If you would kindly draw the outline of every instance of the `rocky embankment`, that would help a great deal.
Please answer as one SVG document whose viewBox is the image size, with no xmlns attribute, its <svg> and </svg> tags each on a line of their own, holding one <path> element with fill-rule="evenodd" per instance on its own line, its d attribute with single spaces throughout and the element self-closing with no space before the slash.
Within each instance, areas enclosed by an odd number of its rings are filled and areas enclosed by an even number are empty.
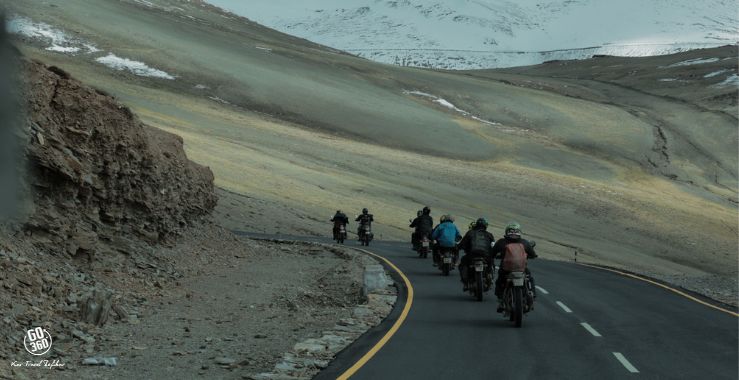
<svg viewBox="0 0 739 380">
<path fill-rule="evenodd" d="M 180 137 L 143 125 L 132 112 L 109 95 L 86 86 L 58 68 L 31 61 L 22 61 L 21 78 L 25 118 L 17 134 L 25 144 L 23 213 L 16 222 L 0 224 L 0 303 L 3 309 L 0 325 L 0 358 L 11 361 L 29 359 L 23 349 L 23 339 L 26 328 L 41 326 L 54 333 L 55 343 L 50 357 L 64 357 L 69 349 L 93 354 L 96 346 L 95 330 L 110 320 L 128 321 L 136 318 L 137 305 L 143 304 L 140 287 L 156 289 L 183 275 L 175 270 L 174 260 L 163 260 L 155 254 L 162 243 L 167 243 L 211 212 L 216 203 L 211 170 L 187 160 Z M 1 365 L 0 378 L 21 378 L 28 375 L 9 365 Z"/>
<path fill-rule="evenodd" d="M 152 243 L 160 242 L 186 227 L 189 220 L 210 213 L 216 203 L 212 171 L 188 160 L 180 137 L 142 124 L 132 112 L 109 95 L 85 86 L 60 69 L 29 61 L 25 65 L 24 85 L 27 103 L 29 137 L 27 152 L 31 174 L 30 181 L 33 209 L 24 229 L 40 239 L 44 239 L 63 252 L 73 256 L 112 248 L 125 251 L 128 247 L 118 238 L 122 235 L 134 235 Z"/>
<path fill-rule="evenodd" d="M 0 362 L 0 379 L 68 378 L 73 379 L 126 378 L 189 378 L 194 375 L 222 378 L 309 378 L 326 366 L 333 355 L 387 316 L 395 300 L 392 280 L 369 293 L 363 291 L 362 278 L 366 265 L 377 267 L 377 261 L 354 251 L 312 244 L 280 242 L 259 242 L 238 238 L 212 221 L 210 215 L 217 202 L 211 171 L 186 159 L 181 137 L 143 125 L 129 109 L 104 92 L 87 87 L 60 69 L 27 60 L 21 65 L 26 117 L 19 133 L 25 148 L 23 211 L 17 221 L 0 223 Z M 35 358 L 23 348 L 25 332 L 35 326 L 45 328 L 53 339 L 50 351 Z"/>
</svg>

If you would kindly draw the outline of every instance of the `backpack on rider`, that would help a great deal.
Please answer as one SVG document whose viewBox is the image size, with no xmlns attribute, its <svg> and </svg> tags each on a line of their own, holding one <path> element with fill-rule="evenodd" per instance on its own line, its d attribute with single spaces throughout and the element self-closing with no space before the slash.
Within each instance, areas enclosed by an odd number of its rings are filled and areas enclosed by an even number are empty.
<svg viewBox="0 0 739 380">
<path fill-rule="evenodd" d="M 509 272 L 522 272 L 526 270 L 527 259 L 527 255 L 524 244 L 520 242 L 509 242 L 505 247 L 505 251 L 504 258 L 501 264 L 502 269 Z"/>
<path fill-rule="evenodd" d="M 470 252 L 468 252 L 476 256 L 480 256 L 488 254 L 490 250 L 491 245 L 492 241 L 490 238 L 488 233 L 484 230 L 472 230 L 469 232 L 470 236 L 470 246 L 469 244 Z"/>
</svg>

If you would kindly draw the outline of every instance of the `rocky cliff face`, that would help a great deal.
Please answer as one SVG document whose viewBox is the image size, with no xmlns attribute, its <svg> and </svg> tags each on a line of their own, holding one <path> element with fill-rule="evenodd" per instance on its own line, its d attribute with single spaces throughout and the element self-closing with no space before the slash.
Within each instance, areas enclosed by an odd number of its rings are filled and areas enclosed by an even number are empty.
<svg viewBox="0 0 739 380">
<path fill-rule="evenodd" d="M 25 228 L 36 237 L 74 256 L 84 253 L 91 257 L 94 252 L 109 247 L 121 251 L 127 251 L 129 239 L 137 237 L 152 243 L 161 242 L 186 227 L 192 219 L 209 213 L 217 203 L 211 170 L 187 160 L 180 137 L 142 124 L 130 110 L 108 95 L 85 86 L 60 69 L 35 62 L 25 62 L 22 75 L 26 100 L 26 112 L 29 135 L 26 154 L 30 170 L 29 183 L 33 206 Z"/>
<path fill-rule="evenodd" d="M 68 359 L 71 353 L 89 355 L 97 350 L 98 337 L 107 321 L 138 323 L 137 317 L 150 298 L 158 295 L 167 284 L 180 278 L 187 267 L 176 268 L 175 264 L 187 260 L 211 260 L 211 255 L 201 255 L 203 249 L 193 250 L 189 238 L 202 232 L 209 234 L 205 241 L 218 244 L 225 231 L 211 232 L 215 229 L 203 216 L 211 212 L 216 203 L 212 171 L 188 160 L 180 137 L 143 125 L 130 110 L 108 95 L 85 86 L 60 69 L 31 61 L 23 61 L 19 71 L 23 97 L 24 128 L 17 135 L 25 141 L 24 205 L 20 223 L 0 221 L 0 304 L 6 305 L 0 324 L 0 359 L 17 359 L 23 355 L 23 331 L 30 326 L 42 326 L 54 332 L 54 351 L 46 357 Z M 189 228 L 182 250 L 176 251 L 156 243 L 167 242 Z M 29 378 L 19 369 L 4 366 L 0 371 L 0 378 Z M 70 260 L 69 256 L 86 259 L 89 263 Z M 208 252 L 230 251 L 231 247 Z"/>
</svg>

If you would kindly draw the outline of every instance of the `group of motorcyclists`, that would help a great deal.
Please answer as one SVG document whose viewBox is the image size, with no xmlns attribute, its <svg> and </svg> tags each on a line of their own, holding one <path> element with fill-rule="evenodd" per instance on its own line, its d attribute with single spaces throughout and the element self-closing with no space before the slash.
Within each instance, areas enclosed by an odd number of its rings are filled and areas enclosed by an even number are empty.
<svg viewBox="0 0 739 380">
<path fill-rule="evenodd" d="M 488 221 L 482 217 L 470 223 L 468 230 L 463 237 L 456 225 L 454 217 L 450 215 L 442 215 L 435 227 L 430 208 L 426 207 L 418 211 L 415 219 L 410 220 L 409 227 L 414 228 L 411 238 L 413 251 L 421 250 L 421 241 L 431 242 L 433 265 L 441 267 L 441 256 L 453 256 L 452 269 L 459 262 L 458 268 L 464 292 L 469 290 L 471 261 L 484 262 L 484 290 L 486 291 L 491 287 L 495 268 L 494 258 L 500 259 L 494 293 L 498 299 L 498 312 L 502 312 L 504 307 L 503 292 L 509 274 L 514 271 L 524 271 L 531 294 L 536 297 L 534 280 L 526 264 L 527 260 L 536 258 L 535 243 L 522 238 L 520 223 L 511 222 L 506 225 L 503 238 L 496 240 L 492 233 L 488 231 Z M 360 242 L 365 234 L 371 234 L 371 223 L 375 220 L 365 207 L 354 221 L 359 222 L 357 233 Z M 340 230 L 345 228 L 350 219 L 338 209 L 331 221 L 334 223 L 334 238 L 336 241 Z M 458 250 L 464 251 L 464 255 L 458 260 Z"/>
<path fill-rule="evenodd" d="M 371 229 L 371 225 L 374 220 L 374 218 L 367 208 L 363 208 L 362 213 L 355 218 L 355 222 L 358 222 L 357 235 L 359 241 L 365 241 L 368 243 L 374 237 Z M 337 210 L 334 216 L 329 220 L 334 223 L 333 230 L 333 239 L 342 243 L 346 236 L 340 235 L 346 233 L 346 227 L 349 222 L 349 218 L 341 210 Z"/>
</svg>

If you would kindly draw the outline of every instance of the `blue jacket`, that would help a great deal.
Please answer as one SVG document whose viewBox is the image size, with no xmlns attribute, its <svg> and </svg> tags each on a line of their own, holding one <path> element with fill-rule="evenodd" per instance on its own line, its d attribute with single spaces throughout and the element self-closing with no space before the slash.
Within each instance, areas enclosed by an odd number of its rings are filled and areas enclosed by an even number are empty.
<svg viewBox="0 0 739 380">
<path fill-rule="evenodd" d="M 438 242 L 441 247 L 450 248 L 455 246 L 457 241 L 461 240 L 462 236 L 456 226 L 450 221 L 446 221 L 437 226 L 432 235 L 433 239 L 438 241 Z"/>
</svg>

